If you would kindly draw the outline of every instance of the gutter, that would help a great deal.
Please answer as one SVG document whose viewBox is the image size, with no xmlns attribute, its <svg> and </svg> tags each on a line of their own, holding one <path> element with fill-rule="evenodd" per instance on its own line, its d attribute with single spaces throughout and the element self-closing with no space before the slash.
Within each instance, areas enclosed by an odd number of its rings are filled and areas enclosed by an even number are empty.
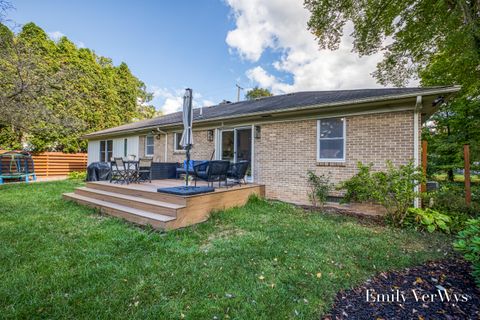
<svg viewBox="0 0 480 320">
<path fill-rule="evenodd" d="M 407 94 L 403 94 L 392 96 L 382 96 L 370 98 L 343 101 L 339 102 L 318 104 L 271 111 L 264 111 L 232 116 L 211 118 L 200 120 L 194 120 L 194 123 L 203 123 L 221 120 L 237 119 L 247 117 L 266 115 L 278 114 L 299 111 L 303 111 L 314 110 L 319 108 L 341 106 L 368 103 L 396 100 L 408 98 L 418 97 L 419 93 L 409 93 Z M 144 127 L 140 127 L 128 130 L 116 131 L 95 134 L 93 133 L 82 136 L 83 139 L 88 139 L 96 137 L 120 135 L 136 132 L 139 132 L 151 129 L 176 125 L 182 122 L 160 125 L 152 125 Z M 461 86 L 457 85 L 440 89 L 434 89 L 421 92 L 422 96 L 446 93 L 453 93 L 458 92 L 461 88 Z"/>
</svg>

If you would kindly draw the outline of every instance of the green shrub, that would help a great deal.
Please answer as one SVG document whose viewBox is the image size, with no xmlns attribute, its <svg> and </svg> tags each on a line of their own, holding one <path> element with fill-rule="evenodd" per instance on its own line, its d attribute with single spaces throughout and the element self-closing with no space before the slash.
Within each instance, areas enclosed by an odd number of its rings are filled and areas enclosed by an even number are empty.
<svg viewBox="0 0 480 320">
<path fill-rule="evenodd" d="M 448 215 L 439 212 L 428 208 L 427 209 L 415 208 L 409 208 L 403 226 L 411 226 L 418 230 L 425 230 L 431 233 L 435 231 L 441 231 L 445 233 L 450 233 L 452 220 Z"/>
<path fill-rule="evenodd" d="M 86 180 L 87 172 L 85 171 L 73 171 L 68 173 L 68 179 L 73 180 L 81 180 L 85 181 Z"/>
<path fill-rule="evenodd" d="M 440 189 L 433 192 L 428 193 L 425 197 L 429 204 L 431 203 L 431 208 L 434 209 L 452 214 L 456 213 L 460 213 L 465 214 L 471 217 L 477 217 L 480 213 L 480 204 L 475 197 L 472 197 L 472 203 L 468 207 L 465 201 L 464 188 L 464 184 L 450 183 L 442 183 Z"/>
<path fill-rule="evenodd" d="M 333 185 L 330 182 L 328 177 L 322 174 L 318 176 L 312 171 L 309 170 L 307 173 L 309 188 L 310 186 L 310 191 L 308 195 L 309 199 L 313 206 L 318 207 L 322 207 L 325 203 L 327 199 L 329 192 L 333 189 Z"/>
<path fill-rule="evenodd" d="M 451 232 L 457 232 L 464 229 L 467 220 L 480 216 L 480 203 L 473 201 L 470 206 L 466 206 L 464 191 L 464 185 L 460 183 L 442 183 L 442 185 L 438 190 L 424 194 L 423 197 L 425 205 L 434 210 L 445 213 L 447 215 L 451 218 Z"/>
<path fill-rule="evenodd" d="M 375 188 L 376 181 L 372 175 L 371 169 L 373 164 L 364 165 L 360 162 L 357 163 L 358 172 L 356 175 L 340 184 L 339 189 L 347 191 L 344 196 L 342 202 L 366 202 L 374 200 L 372 196 L 372 192 Z"/>
<path fill-rule="evenodd" d="M 358 163 L 359 173 L 340 185 L 340 189 L 346 190 L 345 201 L 359 201 L 361 202 L 370 201 L 378 203 L 384 206 L 386 210 L 386 221 L 395 226 L 402 226 L 408 210 L 414 203 L 415 198 L 420 195 L 414 188 L 424 181 L 424 179 L 421 168 L 414 166 L 412 162 L 406 165 L 396 167 L 389 161 L 387 161 L 387 171 L 371 173 L 372 165 L 365 165 Z"/>
<path fill-rule="evenodd" d="M 450 226 L 451 232 L 458 232 L 464 229 L 468 220 L 472 218 L 471 216 L 463 212 L 444 212 L 451 218 L 451 222 Z"/>
<path fill-rule="evenodd" d="M 470 219 L 466 224 L 466 228 L 458 234 L 458 239 L 454 243 L 454 247 L 457 251 L 461 252 L 465 259 L 471 263 L 472 263 L 473 272 L 472 274 L 474 277 L 478 286 L 480 286 L 480 219 Z"/>
</svg>

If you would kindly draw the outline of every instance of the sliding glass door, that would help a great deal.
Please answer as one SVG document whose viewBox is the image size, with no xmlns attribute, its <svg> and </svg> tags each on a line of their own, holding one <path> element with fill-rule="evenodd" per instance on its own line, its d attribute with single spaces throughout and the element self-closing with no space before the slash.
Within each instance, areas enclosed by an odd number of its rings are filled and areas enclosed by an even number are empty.
<svg viewBox="0 0 480 320">
<path fill-rule="evenodd" d="M 242 128 L 238 129 L 235 129 L 235 163 L 242 160 L 246 160 L 251 161 L 252 145 L 251 137 L 252 137 L 252 128 Z"/>
<path fill-rule="evenodd" d="M 233 162 L 235 161 L 235 143 L 234 145 L 235 137 L 235 132 L 232 128 L 232 130 L 222 130 L 221 133 L 221 160 L 227 160 Z"/>
<path fill-rule="evenodd" d="M 252 161 L 252 127 L 242 127 L 240 128 L 224 129 L 220 131 L 220 139 L 219 143 L 220 159 L 225 160 L 232 162 L 236 162 L 244 160 Z M 247 174 L 250 176 L 252 171 L 250 169 Z"/>
</svg>

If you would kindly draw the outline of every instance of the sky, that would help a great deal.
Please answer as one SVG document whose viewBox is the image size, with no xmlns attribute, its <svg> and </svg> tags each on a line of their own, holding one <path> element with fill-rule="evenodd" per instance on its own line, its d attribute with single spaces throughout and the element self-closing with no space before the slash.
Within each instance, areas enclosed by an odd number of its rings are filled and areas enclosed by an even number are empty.
<svg viewBox="0 0 480 320">
<path fill-rule="evenodd" d="M 379 54 L 362 58 L 351 52 L 352 40 L 349 36 L 349 25 L 337 51 L 319 50 L 314 37 L 307 29 L 309 13 L 303 6 L 301 0 L 203 0 L 181 1 L 69 0 L 10 0 L 15 9 L 9 12 L 8 18 L 16 25 L 34 22 L 46 31 L 55 41 L 65 35 L 80 47 L 88 47 L 100 55 L 111 58 L 115 64 L 126 62 L 134 75 L 145 83 L 148 90 L 154 94 L 153 106 L 167 114 L 180 109 L 185 88 L 192 88 L 194 93 L 194 106 L 211 106 L 224 100 L 237 101 L 237 84 L 244 88 L 241 92 L 241 100 L 249 88 L 258 86 L 270 89 L 275 94 L 313 90 L 327 90 L 380 87 L 371 75 L 381 58 Z"/>
</svg>

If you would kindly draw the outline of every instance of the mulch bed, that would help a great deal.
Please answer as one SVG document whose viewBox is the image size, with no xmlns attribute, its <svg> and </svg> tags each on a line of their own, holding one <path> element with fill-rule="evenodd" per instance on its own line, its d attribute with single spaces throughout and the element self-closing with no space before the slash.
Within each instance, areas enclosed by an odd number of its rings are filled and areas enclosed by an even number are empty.
<svg viewBox="0 0 480 320">
<path fill-rule="evenodd" d="M 420 266 L 395 272 L 382 273 L 367 281 L 361 286 L 348 291 L 341 292 L 337 295 L 333 308 L 323 319 L 457 319 L 480 319 L 480 290 L 475 286 L 475 282 L 470 274 L 471 270 L 469 264 L 460 259 L 449 259 L 434 262 L 430 262 Z M 451 301 L 445 297 L 447 292 Z"/>
</svg>

